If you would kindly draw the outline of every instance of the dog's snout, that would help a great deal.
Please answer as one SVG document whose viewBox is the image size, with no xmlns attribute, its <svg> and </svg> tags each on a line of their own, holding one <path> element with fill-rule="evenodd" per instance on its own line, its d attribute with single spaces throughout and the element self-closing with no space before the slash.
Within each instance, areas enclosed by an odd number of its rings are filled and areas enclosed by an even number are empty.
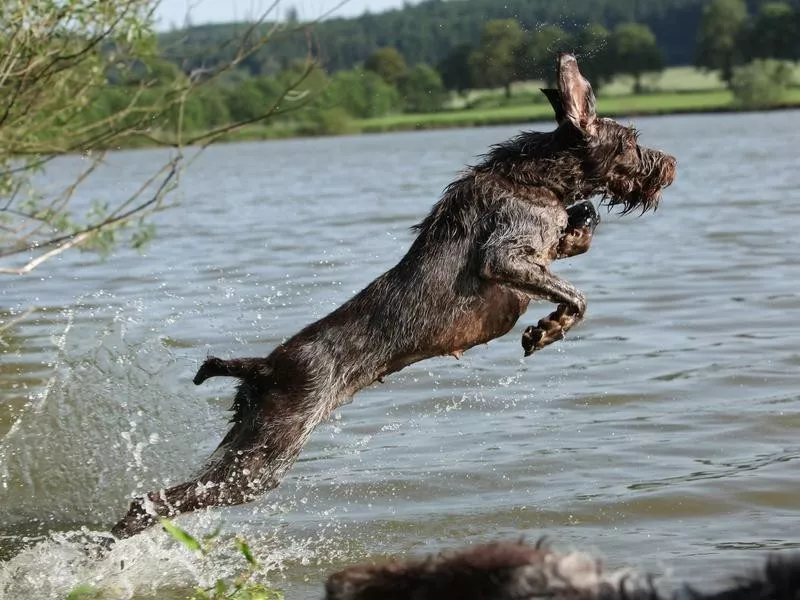
<svg viewBox="0 0 800 600">
<path fill-rule="evenodd" d="M 677 160 L 673 156 L 669 155 L 665 155 L 663 161 L 664 168 L 663 171 L 664 182 L 664 186 L 668 186 L 673 183 L 677 172 Z"/>
</svg>

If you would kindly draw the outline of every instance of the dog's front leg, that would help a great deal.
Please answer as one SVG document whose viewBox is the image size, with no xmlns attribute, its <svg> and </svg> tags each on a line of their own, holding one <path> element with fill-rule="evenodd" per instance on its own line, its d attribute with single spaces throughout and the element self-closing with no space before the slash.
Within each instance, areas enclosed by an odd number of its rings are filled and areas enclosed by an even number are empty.
<svg viewBox="0 0 800 600">
<path fill-rule="evenodd" d="M 493 247 L 485 254 L 482 274 L 484 278 L 513 287 L 535 298 L 548 300 L 559 305 L 556 310 L 538 322 L 537 326 L 528 327 L 523 334 L 522 344 L 526 356 L 564 337 L 565 333 L 584 317 L 586 309 L 586 300 L 582 292 L 568 282 L 551 273 L 545 264 L 537 260 L 532 249 L 524 246 L 514 246 L 513 248 Z"/>
</svg>

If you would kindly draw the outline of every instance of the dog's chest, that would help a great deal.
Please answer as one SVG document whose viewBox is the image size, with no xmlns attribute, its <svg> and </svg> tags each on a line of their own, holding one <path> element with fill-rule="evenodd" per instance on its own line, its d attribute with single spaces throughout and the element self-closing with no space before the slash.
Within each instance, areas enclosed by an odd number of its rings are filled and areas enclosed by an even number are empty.
<svg viewBox="0 0 800 600">
<path fill-rule="evenodd" d="M 440 336 L 437 342 L 442 354 L 450 354 L 463 352 L 476 345 L 482 344 L 505 334 L 512 329 L 519 318 L 526 310 L 530 300 L 526 295 L 502 285 L 491 285 L 484 289 L 467 310 L 459 314 L 454 320 L 452 326 Z"/>
</svg>

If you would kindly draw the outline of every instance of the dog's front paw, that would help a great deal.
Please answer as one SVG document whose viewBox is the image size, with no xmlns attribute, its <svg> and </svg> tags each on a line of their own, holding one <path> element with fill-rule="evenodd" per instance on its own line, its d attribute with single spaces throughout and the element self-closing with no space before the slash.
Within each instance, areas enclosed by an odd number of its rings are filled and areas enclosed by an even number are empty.
<svg viewBox="0 0 800 600">
<path fill-rule="evenodd" d="M 522 334 L 522 344 L 524 351 L 524 356 L 528 356 L 535 351 L 564 338 L 566 333 L 578 320 L 577 313 L 566 304 L 560 304 L 555 311 L 539 321 L 536 326 L 529 326 Z"/>
<path fill-rule="evenodd" d="M 522 339 L 522 345 L 525 357 L 529 356 L 534 352 L 541 349 L 554 342 L 564 338 L 565 334 L 564 330 L 558 322 L 554 321 L 547 321 L 546 327 L 541 327 L 543 320 L 536 326 L 530 326 L 523 332 Z"/>
<path fill-rule="evenodd" d="M 583 229 L 588 229 L 593 232 L 600 222 L 600 217 L 591 201 L 586 200 L 571 206 L 567 209 L 568 221 L 568 230 Z"/>
<path fill-rule="evenodd" d="M 572 257 L 587 252 L 590 248 L 594 231 L 601 219 L 590 201 L 585 201 L 572 206 L 567 210 L 568 216 L 568 224 L 556 247 L 556 259 Z"/>
<path fill-rule="evenodd" d="M 544 331 L 534 326 L 530 326 L 525 329 L 522 335 L 521 343 L 524 351 L 524 356 L 527 357 L 531 355 L 537 348 L 536 348 L 544 334 Z"/>
</svg>

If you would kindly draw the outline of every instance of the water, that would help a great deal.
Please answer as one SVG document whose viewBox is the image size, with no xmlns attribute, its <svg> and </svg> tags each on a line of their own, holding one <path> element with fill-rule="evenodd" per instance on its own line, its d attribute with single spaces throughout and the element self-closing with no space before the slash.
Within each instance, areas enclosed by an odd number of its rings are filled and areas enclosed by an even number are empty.
<svg viewBox="0 0 800 600">
<path fill-rule="evenodd" d="M 239 563 L 229 543 L 235 533 L 247 536 L 268 568 L 267 580 L 294 598 L 319 598 L 326 573 L 345 564 L 396 554 L 417 554 L 491 539 L 548 534 L 557 540 L 601 553 L 611 565 L 643 566 L 673 579 L 716 579 L 759 561 L 766 551 L 800 547 L 800 380 L 800 273 L 796 227 L 800 220 L 800 171 L 796 149 L 800 112 L 637 119 L 644 143 L 663 148 L 679 158 L 679 176 L 657 213 L 640 218 L 605 216 L 590 253 L 555 264 L 555 270 L 587 293 L 589 316 L 566 340 L 523 360 L 520 332 L 552 308 L 534 303 L 511 333 L 462 357 L 419 362 L 358 395 L 318 429 L 283 486 L 250 505 L 183 517 L 177 522 L 200 536 L 222 523 L 222 548 L 208 561 L 181 550 L 158 529 L 117 544 L 106 558 L 90 558 L 82 549 L 88 531 L 103 531 L 121 515 L 134 494 L 179 481 L 197 468 L 225 432 L 233 382 L 220 379 L 195 388 L 190 379 L 205 356 L 263 355 L 302 326 L 327 313 L 401 257 L 412 238 L 408 228 L 422 218 L 446 184 L 479 153 L 518 130 L 508 127 L 220 146 L 209 150 L 184 177 L 180 207 L 157 215 L 158 236 L 143 256 L 125 249 L 104 265 L 87 254 L 67 253 L 24 278 L 3 279 L 0 306 L 6 317 L 35 305 L 36 313 L 13 329 L 0 353 L 0 597 L 61 597 L 78 583 L 92 583 L 114 598 L 140 597 L 205 584 L 235 571 Z M 165 157 L 158 150 L 116 153 L 83 191 L 85 201 L 130 187 Z M 52 184 L 68 180 L 82 162 L 76 157 L 57 162 L 48 175 Z"/>
</svg>

